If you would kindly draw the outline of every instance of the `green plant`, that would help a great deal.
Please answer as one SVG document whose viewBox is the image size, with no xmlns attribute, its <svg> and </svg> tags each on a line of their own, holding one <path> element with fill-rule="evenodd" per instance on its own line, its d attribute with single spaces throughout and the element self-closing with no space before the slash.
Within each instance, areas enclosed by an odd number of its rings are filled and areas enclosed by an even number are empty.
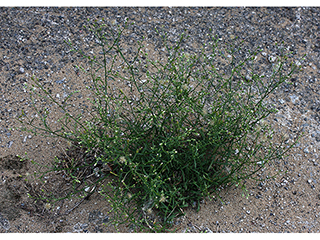
<svg viewBox="0 0 320 240">
<path fill-rule="evenodd" d="M 206 197 L 218 195 L 218 188 L 234 185 L 239 186 L 245 190 L 245 180 L 254 178 L 254 174 L 276 159 L 282 158 L 293 145 L 285 146 L 284 141 L 288 139 L 283 136 L 279 143 L 273 142 L 273 131 L 264 119 L 276 111 L 266 100 L 271 93 L 293 75 L 299 67 L 294 64 L 288 64 L 287 57 L 280 45 L 278 59 L 266 77 L 257 71 L 255 63 L 260 51 L 248 51 L 244 57 L 239 42 L 226 44 L 221 49 L 222 42 L 217 38 L 212 38 L 209 45 L 204 46 L 201 52 L 192 54 L 186 52 L 184 46 L 187 38 L 182 35 L 174 45 L 168 43 L 166 34 L 159 32 L 167 52 L 160 61 L 154 60 L 145 53 L 143 44 L 139 43 L 135 53 L 126 55 L 125 45 L 121 40 L 123 32 L 127 27 L 117 28 L 111 25 L 94 22 L 88 30 L 94 35 L 95 42 L 100 48 L 101 54 L 94 56 L 70 45 L 73 51 L 79 54 L 90 66 L 89 70 L 79 67 L 84 73 L 89 75 L 93 85 L 87 88 L 92 91 L 90 119 L 83 119 L 83 114 L 75 115 L 69 113 L 67 101 L 74 95 L 72 93 L 62 103 L 57 100 L 35 78 L 33 87 L 41 89 L 46 95 L 36 94 L 56 104 L 64 111 L 65 115 L 60 121 L 62 127 L 54 131 L 50 126 L 48 120 L 49 110 L 38 110 L 34 101 L 34 107 L 39 115 L 40 125 L 33 124 L 34 118 L 28 122 L 34 129 L 28 129 L 36 134 L 41 130 L 51 135 L 67 139 L 72 145 L 85 149 L 85 154 L 95 155 L 86 161 L 62 161 L 58 159 L 47 172 L 64 170 L 73 180 L 75 190 L 86 193 L 90 189 L 96 189 L 99 183 L 100 192 L 112 204 L 117 224 L 129 221 L 138 223 L 137 218 L 151 228 L 160 231 L 168 228 L 175 217 L 183 213 L 183 209 L 196 203 L 199 209 L 199 202 Z M 90 175 L 95 175 L 95 180 L 90 182 L 84 179 Z M 28 116 L 23 114 L 19 121 L 24 122 Z M 83 188 L 78 187 L 84 182 Z"/>
</svg>

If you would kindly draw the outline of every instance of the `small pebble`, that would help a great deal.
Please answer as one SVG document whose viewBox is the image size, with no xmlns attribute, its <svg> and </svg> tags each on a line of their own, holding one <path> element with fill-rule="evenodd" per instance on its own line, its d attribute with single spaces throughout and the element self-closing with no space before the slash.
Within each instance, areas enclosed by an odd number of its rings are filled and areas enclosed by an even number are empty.
<svg viewBox="0 0 320 240">
<path fill-rule="evenodd" d="M 295 96 L 297 95 L 293 95 L 288 97 L 292 98 L 291 99 L 291 101 L 294 105 L 298 99 L 299 101 L 299 97 Z"/>
<path fill-rule="evenodd" d="M 269 56 L 268 60 L 270 60 L 268 61 L 272 63 L 275 62 L 276 59 L 278 59 L 274 56 Z"/>
<path fill-rule="evenodd" d="M 11 147 L 13 143 L 13 141 L 9 141 L 7 147 L 10 148 L 11 148 Z"/>
<path fill-rule="evenodd" d="M 89 226 L 87 225 L 89 224 L 85 223 L 80 226 L 82 230 L 83 229 L 85 229 Z"/>
<path fill-rule="evenodd" d="M 109 217 L 108 216 L 103 219 L 103 223 L 107 223 L 109 221 Z"/>
</svg>

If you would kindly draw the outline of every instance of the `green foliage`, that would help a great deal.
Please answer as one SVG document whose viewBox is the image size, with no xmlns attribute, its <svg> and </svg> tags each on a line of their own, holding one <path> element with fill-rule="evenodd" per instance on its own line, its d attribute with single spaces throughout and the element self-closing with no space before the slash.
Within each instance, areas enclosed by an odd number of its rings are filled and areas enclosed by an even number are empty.
<svg viewBox="0 0 320 240">
<path fill-rule="evenodd" d="M 293 145 L 285 146 L 283 137 L 280 143 L 273 142 L 273 132 L 264 119 L 276 110 L 265 101 L 271 93 L 293 75 L 299 67 L 294 64 L 288 64 L 286 56 L 280 46 L 277 62 L 267 77 L 256 71 L 257 57 L 262 57 L 259 50 L 251 52 L 242 50 L 238 41 L 228 44 L 215 37 L 198 53 L 188 54 L 185 48 L 187 38 L 183 35 L 173 45 L 168 43 L 166 34 L 160 32 L 166 52 L 160 61 L 153 60 L 145 53 L 144 46 L 139 42 L 134 54 L 127 54 L 126 45 L 122 41 L 122 36 L 127 25 L 122 29 L 111 25 L 95 22 L 88 29 L 94 36 L 95 43 L 100 47 L 100 55 L 94 56 L 70 45 L 73 51 L 82 56 L 83 61 L 90 65 L 89 71 L 79 67 L 86 74 L 90 76 L 93 85 L 89 87 L 93 94 L 91 100 L 93 108 L 90 112 L 90 119 L 83 119 L 83 114 L 69 115 L 66 105 L 58 102 L 49 93 L 38 81 L 34 80 L 37 87 L 43 90 L 48 99 L 58 105 L 65 113 L 61 129 L 53 131 L 50 127 L 47 118 L 49 112 L 39 111 L 44 128 L 33 126 L 35 130 L 42 130 L 53 135 L 65 138 L 76 146 L 84 147 L 87 153 L 95 153 L 95 160 L 86 165 L 82 163 L 70 163 L 63 168 L 56 163 L 51 171 L 64 169 L 77 183 L 81 181 L 76 177 L 78 169 L 93 169 L 97 166 L 100 173 L 95 183 L 100 183 L 100 192 L 112 204 L 117 225 L 127 221 L 138 223 L 137 218 L 145 223 L 148 227 L 162 231 L 168 227 L 175 217 L 183 213 L 183 209 L 197 203 L 198 209 L 200 200 L 217 194 L 218 188 L 236 185 L 245 189 L 245 180 L 252 178 L 254 174 L 275 160 L 281 158 Z M 107 174 L 101 174 L 102 169 L 101 164 L 108 169 Z"/>
</svg>

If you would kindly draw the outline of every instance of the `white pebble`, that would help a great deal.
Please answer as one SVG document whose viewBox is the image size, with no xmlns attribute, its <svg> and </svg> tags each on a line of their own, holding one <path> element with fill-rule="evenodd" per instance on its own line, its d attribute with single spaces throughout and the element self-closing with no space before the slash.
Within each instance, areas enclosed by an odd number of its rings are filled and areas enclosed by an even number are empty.
<svg viewBox="0 0 320 240">
<path fill-rule="evenodd" d="M 269 56 L 268 60 L 272 63 L 275 62 L 275 61 L 277 58 L 273 56 Z"/>
</svg>

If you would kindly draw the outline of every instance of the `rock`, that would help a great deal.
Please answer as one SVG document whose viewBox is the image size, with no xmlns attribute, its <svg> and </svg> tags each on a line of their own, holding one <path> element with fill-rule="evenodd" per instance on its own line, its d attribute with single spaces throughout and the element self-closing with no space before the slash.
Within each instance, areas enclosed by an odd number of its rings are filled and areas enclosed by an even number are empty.
<svg viewBox="0 0 320 240">
<path fill-rule="evenodd" d="M 0 214 L 0 227 L 3 227 L 6 231 L 9 230 L 10 226 L 10 224 L 8 220 L 3 217 L 1 213 Z"/>
<path fill-rule="evenodd" d="M 299 100 L 299 97 L 295 96 L 297 95 L 292 95 L 291 97 L 290 95 L 291 101 L 294 105 L 296 101 Z"/>
<path fill-rule="evenodd" d="M 86 223 L 83 224 L 79 227 L 82 229 L 86 229 L 88 226 L 88 224 Z"/>
<path fill-rule="evenodd" d="M 101 221 L 104 223 L 110 222 L 109 221 L 109 217 L 107 216 Z"/>
<path fill-rule="evenodd" d="M 10 148 L 11 148 L 11 147 L 13 143 L 13 141 L 9 141 L 7 147 Z"/>
<path fill-rule="evenodd" d="M 59 84 L 60 84 L 64 83 L 65 79 L 64 77 L 62 80 L 58 80 L 54 81 Z"/>
<path fill-rule="evenodd" d="M 270 63 L 276 62 L 274 61 L 278 58 L 274 56 L 269 56 L 268 60 L 269 60 Z"/>
<path fill-rule="evenodd" d="M 213 233 L 213 231 L 207 227 L 206 226 L 203 230 L 204 233 Z"/>
</svg>

